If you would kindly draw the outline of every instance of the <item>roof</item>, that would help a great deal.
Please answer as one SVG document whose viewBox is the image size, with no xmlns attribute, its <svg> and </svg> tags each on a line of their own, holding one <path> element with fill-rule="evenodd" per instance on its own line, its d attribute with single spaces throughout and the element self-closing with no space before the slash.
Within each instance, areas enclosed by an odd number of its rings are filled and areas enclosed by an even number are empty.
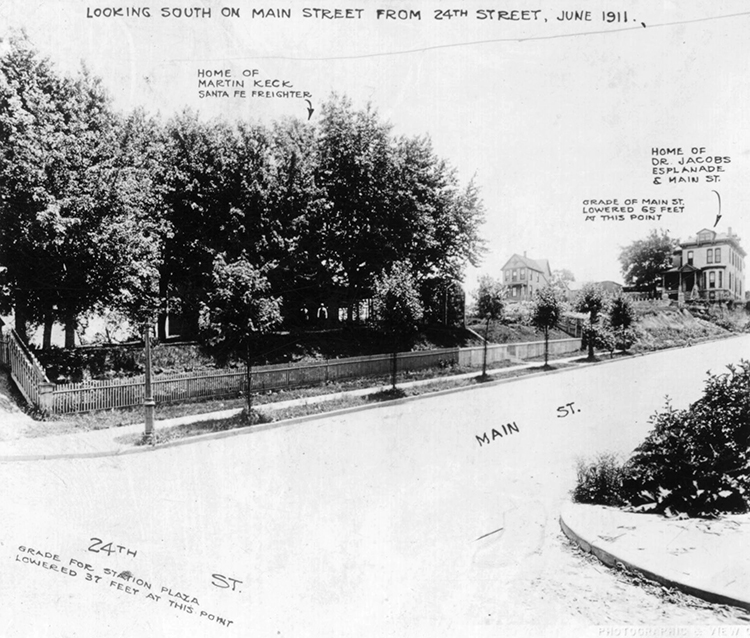
<svg viewBox="0 0 750 638">
<path fill-rule="evenodd" d="M 513 254 L 511 257 L 501 269 L 504 270 L 515 260 L 519 261 L 528 268 L 542 273 L 551 278 L 551 271 L 548 260 L 544 259 L 535 260 L 527 257 L 516 254 Z"/>
<path fill-rule="evenodd" d="M 685 241 L 679 241 L 680 250 L 690 246 L 704 245 L 708 243 L 716 244 L 727 243 L 733 244 L 735 248 L 743 257 L 747 255 L 745 251 L 741 246 L 739 236 L 729 230 L 727 233 L 720 233 L 708 228 L 703 228 L 696 235 L 688 237 Z M 711 233 L 712 239 L 708 241 L 699 241 L 698 236 L 703 233 Z"/>
<path fill-rule="evenodd" d="M 663 272 L 672 272 L 701 272 L 701 269 L 693 266 L 689 264 L 684 265 L 679 267 L 673 267 Z"/>
</svg>

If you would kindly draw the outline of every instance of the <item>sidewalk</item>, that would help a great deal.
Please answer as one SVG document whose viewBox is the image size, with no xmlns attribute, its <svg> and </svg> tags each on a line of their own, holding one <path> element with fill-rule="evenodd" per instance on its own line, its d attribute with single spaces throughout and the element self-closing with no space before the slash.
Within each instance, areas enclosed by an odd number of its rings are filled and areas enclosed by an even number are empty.
<svg viewBox="0 0 750 638">
<path fill-rule="evenodd" d="M 717 520 L 697 519 L 669 519 L 656 515 L 630 513 L 612 507 L 566 503 L 559 518 L 563 532 L 583 549 L 595 555 L 609 567 L 621 562 L 626 568 L 639 572 L 648 578 L 714 603 L 734 605 L 750 610 L 750 515 L 729 515 Z"/>
<path fill-rule="evenodd" d="M 144 423 L 121 427 L 51 436 L 18 438 L 0 441 L 0 462 L 47 460 L 66 458 L 86 458 L 144 452 L 154 449 L 148 446 L 134 446 L 130 440 L 144 431 Z M 259 405 L 258 411 L 267 414 L 290 407 L 323 403 L 347 397 L 360 397 L 390 389 L 390 384 Z M 242 412 L 242 407 L 218 412 L 191 415 L 155 422 L 154 427 L 157 431 L 188 424 L 231 418 Z M 279 422 L 184 438 L 170 445 L 192 443 L 225 436 L 231 436 L 279 426 Z M 398 388 L 403 389 L 478 377 L 478 371 L 463 374 L 398 383 Z M 530 362 L 522 364 L 487 370 L 489 376 L 502 374 L 540 366 L 541 362 Z M 580 353 L 572 356 L 553 360 L 551 364 L 567 363 L 582 358 Z M 363 409 L 362 405 L 348 409 Z M 316 418 L 323 418 L 323 414 L 316 414 Z M 171 444 L 161 444 L 157 449 Z"/>
</svg>

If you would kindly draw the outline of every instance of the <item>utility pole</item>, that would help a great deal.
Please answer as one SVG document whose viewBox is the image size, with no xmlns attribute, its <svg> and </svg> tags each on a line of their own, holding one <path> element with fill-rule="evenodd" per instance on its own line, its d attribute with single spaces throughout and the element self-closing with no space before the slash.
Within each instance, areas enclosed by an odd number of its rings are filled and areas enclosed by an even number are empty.
<svg viewBox="0 0 750 638">
<path fill-rule="evenodd" d="M 144 329 L 143 333 L 145 348 L 145 366 L 144 403 L 145 425 L 145 437 L 148 442 L 152 442 L 154 433 L 154 409 L 155 403 L 152 391 L 152 369 L 150 335 L 151 327 L 148 321 L 144 325 Z"/>
</svg>

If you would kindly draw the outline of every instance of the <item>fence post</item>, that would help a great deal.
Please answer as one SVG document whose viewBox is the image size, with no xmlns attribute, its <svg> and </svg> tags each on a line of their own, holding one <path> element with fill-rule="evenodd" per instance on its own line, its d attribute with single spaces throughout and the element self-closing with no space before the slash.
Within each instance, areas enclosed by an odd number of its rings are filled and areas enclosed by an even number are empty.
<svg viewBox="0 0 750 638">
<path fill-rule="evenodd" d="M 55 384 L 50 382 L 40 382 L 38 386 L 38 408 L 45 413 L 52 413 L 54 410 L 54 394 Z"/>
</svg>

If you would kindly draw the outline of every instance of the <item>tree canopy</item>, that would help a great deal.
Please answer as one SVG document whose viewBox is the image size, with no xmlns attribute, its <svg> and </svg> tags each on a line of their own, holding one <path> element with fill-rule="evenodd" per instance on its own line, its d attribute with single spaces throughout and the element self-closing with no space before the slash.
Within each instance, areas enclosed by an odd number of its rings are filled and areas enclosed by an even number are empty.
<svg viewBox="0 0 750 638">
<path fill-rule="evenodd" d="M 652 229 L 646 238 L 637 240 L 622 249 L 619 258 L 621 269 L 626 285 L 653 291 L 660 284 L 662 273 L 672 266 L 672 254 L 677 242 L 671 238 L 666 231 Z"/>
<path fill-rule="evenodd" d="M 477 315 L 485 320 L 485 329 L 483 355 L 483 362 L 482 377 L 486 377 L 487 361 L 487 347 L 489 338 L 489 326 L 492 321 L 499 320 L 503 318 L 505 307 L 505 300 L 507 293 L 507 289 L 499 280 L 488 275 L 484 275 L 479 278 L 479 285 L 476 295 L 476 309 Z"/>
<path fill-rule="evenodd" d="M 488 275 L 484 275 L 479 278 L 479 285 L 476 294 L 476 312 L 479 317 L 488 321 L 497 320 L 502 318 L 504 312 L 507 289 L 499 280 Z"/>
<path fill-rule="evenodd" d="M 599 324 L 600 313 L 605 309 L 607 300 L 604 292 L 600 285 L 590 282 L 585 284 L 578 294 L 575 301 L 574 307 L 577 312 L 588 313 L 589 317 L 584 326 L 583 337 L 584 342 L 588 347 L 588 358 L 593 361 L 595 357 L 594 348 L 607 342 L 608 336 Z"/>
<path fill-rule="evenodd" d="M 559 291 L 554 286 L 547 286 L 536 291 L 534 295 L 530 317 L 530 323 L 539 331 L 543 333 L 545 341 L 545 360 L 544 365 L 548 367 L 549 337 L 549 332 L 558 325 L 562 317 L 565 306 Z"/>
<path fill-rule="evenodd" d="M 413 273 L 413 268 L 409 262 L 395 262 L 388 271 L 382 272 L 376 280 L 373 298 L 373 310 L 376 323 L 383 332 L 392 336 L 398 340 L 415 331 L 423 313 L 423 308 L 419 295 Z"/>
<path fill-rule="evenodd" d="M 289 118 L 269 125 L 247 121 L 205 120 L 187 109 L 164 121 L 139 111 L 116 113 L 101 82 L 83 69 L 75 78 L 61 75 L 49 60 L 40 56 L 23 36 L 12 38 L 0 61 L 0 266 L 4 266 L 4 311 L 13 308 L 20 333 L 29 321 L 48 326 L 61 321 L 67 328 L 69 346 L 78 321 L 88 312 L 114 310 L 140 323 L 161 307 L 160 336 L 165 336 L 165 311 L 180 315 L 182 335 L 198 336 L 201 309 L 215 300 L 217 262 L 265 273 L 271 297 L 282 300 L 286 319 L 290 320 L 306 306 L 332 305 L 347 306 L 353 319 L 363 300 L 374 295 L 379 274 L 407 261 L 416 286 L 461 280 L 466 264 L 477 265 L 484 249 L 479 233 L 485 215 L 476 183 L 460 184 L 456 170 L 436 155 L 428 136 L 398 137 L 371 104 L 357 110 L 348 98 L 333 94 L 321 107 L 318 124 Z"/>
<path fill-rule="evenodd" d="M 45 324 L 45 341 L 54 320 L 66 324 L 66 345 L 71 345 L 78 317 L 90 311 L 116 305 L 132 309 L 131 299 L 139 297 L 138 307 L 150 290 L 149 281 L 159 258 L 157 240 L 146 232 L 151 225 L 146 211 L 150 190 L 148 178 L 136 163 L 124 159 L 129 146 L 120 134 L 123 124 L 111 109 L 109 99 L 100 81 L 84 69 L 72 78 L 59 75 L 50 61 L 39 56 L 24 36 L 13 36 L 0 60 L 0 227 L 0 263 L 7 268 L 7 279 L 19 333 L 24 334 L 26 319 Z"/>
</svg>

